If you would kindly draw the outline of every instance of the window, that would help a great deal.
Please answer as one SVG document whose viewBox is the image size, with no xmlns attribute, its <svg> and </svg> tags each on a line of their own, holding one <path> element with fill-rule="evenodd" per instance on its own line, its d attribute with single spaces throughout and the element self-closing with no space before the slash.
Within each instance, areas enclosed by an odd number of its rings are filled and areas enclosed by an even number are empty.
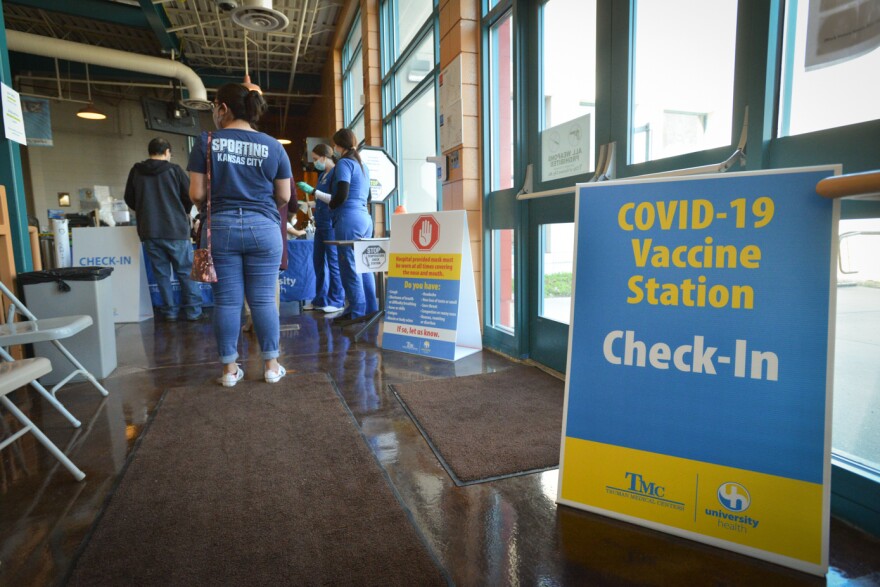
<svg viewBox="0 0 880 587">
<path fill-rule="evenodd" d="M 409 212 L 438 211 L 438 185 L 435 166 L 425 159 L 437 155 L 437 130 L 435 89 L 437 72 L 436 29 L 439 21 L 432 0 L 386 0 L 381 4 L 382 26 L 383 67 L 385 72 L 383 83 L 383 117 L 385 147 L 398 163 L 398 188 L 397 200 Z"/>
<path fill-rule="evenodd" d="M 880 49 L 861 43 L 859 33 L 841 35 L 841 31 L 865 29 L 861 34 L 869 41 L 871 29 L 875 38 L 880 32 L 880 12 L 874 4 L 872 16 L 871 4 L 849 0 L 818 4 L 802 0 L 794 3 L 787 3 L 784 70 L 780 100 L 779 136 L 789 136 L 864 122 L 880 118 L 880 102 L 874 92 L 864 91 L 880 70 Z M 824 30 L 833 27 L 840 40 L 820 43 Z M 811 6 L 817 6 L 815 14 L 809 14 Z"/>
<path fill-rule="evenodd" d="M 397 99 L 399 100 L 407 96 L 422 80 L 434 71 L 434 38 L 432 33 L 428 35 L 423 40 L 397 70 L 396 76 Z"/>
<path fill-rule="evenodd" d="M 632 126 L 629 159 L 633 164 L 731 144 L 732 128 L 734 67 L 737 14 L 737 0 L 720 0 L 709 2 L 698 0 L 640 0 L 636 3 L 635 22 Z"/>
<path fill-rule="evenodd" d="M 361 34 L 362 30 L 359 14 L 355 19 L 348 37 L 343 48 L 342 57 L 343 79 L 344 125 L 353 130 L 358 140 L 363 140 L 364 83 Z"/>
<path fill-rule="evenodd" d="M 833 425 L 832 447 L 836 456 L 840 456 L 880 473 L 880 410 L 867 408 L 880 402 L 880 364 L 877 360 L 877 350 L 880 346 L 880 265 L 880 219 L 840 220 L 840 226 L 835 349 Z"/>
<path fill-rule="evenodd" d="M 492 325 L 509 333 L 513 333 L 515 326 L 515 282 L 514 229 L 503 229 L 491 231 L 492 287 L 491 307 Z"/>
<path fill-rule="evenodd" d="M 550 0 L 543 6 L 542 33 L 543 42 L 542 63 L 543 111 L 543 129 L 553 127 L 586 116 L 590 117 L 590 152 L 588 156 L 592 171 L 595 151 L 596 39 L 596 0 Z"/>
<path fill-rule="evenodd" d="M 436 154 L 436 136 L 433 121 L 436 109 L 433 88 L 428 88 L 411 103 L 399 116 L 400 148 L 398 152 L 398 164 L 401 169 L 400 201 L 409 213 L 420 212 L 432 212 L 437 210 L 437 187 L 436 166 L 425 158 Z"/>
<path fill-rule="evenodd" d="M 433 11 L 433 0 L 406 0 L 397 2 L 397 10 L 398 14 L 397 23 L 398 40 L 396 46 L 398 50 L 394 53 L 395 57 L 400 55 L 402 50 L 408 46 L 431 15 Z"/>
<path fill-rule="evenodd" d="M 508 13 L 490 28 L 489 66 L 490 70 L 490 134 L 491 138 L 490 161 L 491 170 L 490 191 L 514 188 L 513 129 L 513 98 L 512 14 Z"/>
<path fill-rule="evenodd" d="M 538 314 L 545 318 L 566 324 L 570 323 L 572 288 L 575 223 L 540 224 L 541 254 L 541 297 Z"/>
</svg>

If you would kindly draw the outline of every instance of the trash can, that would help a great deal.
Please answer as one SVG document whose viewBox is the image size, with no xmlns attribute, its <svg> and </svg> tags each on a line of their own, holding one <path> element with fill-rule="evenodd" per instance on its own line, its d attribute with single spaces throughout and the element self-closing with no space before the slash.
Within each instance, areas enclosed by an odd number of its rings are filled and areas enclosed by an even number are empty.
<svg viewBox="0 0 880 587">
<path fill-rule="evenodd" d="M 24 304 L 38 319 L 76 315 L 91 315 L 93 324 L 77 334 L 60 342 L 96 378 L 101 379 L 110 374 L 117 366 L 117 360 L 111 274 L 113 267 L 66 267 L 18 274 L 17 278 Z M 53 385 L 68 376 L 75 368 L 50 341 L 33 344 L 35 356 L 48 358 L 54 367 L 50 373 L 39 379 L 45 385 Z M 73 381 L 81 381 L 86 379 L 79 374 Z"/>
</svg>

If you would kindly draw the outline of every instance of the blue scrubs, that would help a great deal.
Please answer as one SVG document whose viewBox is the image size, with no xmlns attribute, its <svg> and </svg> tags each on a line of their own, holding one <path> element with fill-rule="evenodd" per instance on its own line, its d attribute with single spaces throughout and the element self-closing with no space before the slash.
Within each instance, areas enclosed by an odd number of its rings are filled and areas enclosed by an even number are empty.
<svg viewBox="0 0 880 587">
<path fill-rule="evenodd" d="M 335 193 L 339 182 L 349 182 L 350 186 L 348 197 L 341 206 L 332 211 L 336 240 L 357 240 L 373 237 L 373 223 L 367 207 L 367 201 L 370 192 L 368 170 L 354 159 L 342 158 L 336 165 L 331 183 L 331 194 Z M 356 318 L 378 311 L 375 287 L 375 279 L 372 273 L 358 274 L 355 269 L 354 247 L 340 247 L 338 252 L 341 278 L 352 318 Z"/>
<path fill-rule="evenodd" d="M 315 230 L 313 260 L 316 283 L 316 296 L 312 303 L 317 309 L 329 306 L 340 308 L 344 306 L 345 297 L 340 275 L 337 251 L 337 247 L 324 244 L 329 240 L 334 240 L 335 236 L 331 215 L 331 211 L 327 203 L 317 200 L 314 211 Z M 319 178 L 317 189 L 330 194 L 331 182 L 334 170 L 323 171 Z"/>
</svg>

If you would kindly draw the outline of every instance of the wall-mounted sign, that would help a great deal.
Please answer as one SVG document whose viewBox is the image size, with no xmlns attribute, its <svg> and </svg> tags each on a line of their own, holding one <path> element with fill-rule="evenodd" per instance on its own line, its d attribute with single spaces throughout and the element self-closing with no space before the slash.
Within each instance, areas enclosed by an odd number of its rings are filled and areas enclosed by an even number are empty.
<svg viewBox="0 0 880 587">
<path fill-rule="evenodd" d="M 5 137 L 10 140 L 26 145 L 27 141 L 19 93 L 6 85 L 0 82 L 0 94 L 2 94 L 2 102 L 3 118 Z"/>
<path fill-rule="evenodd" d="M 571 323 L 558 503 L 575 506 L 820 575 L 827 571 L 830 489 L 830 422 L 838 203 L 817 196 L 816 182 L 840 170 L 832 167 L 582 184 L 578 187 L 574 301 Z"/>
<path fill-rule="evenodd" d="M 591 116 L 587 114 L 574 120 L 546 129 L 541 133 L 542 171 L 542 182 L 589 173 L 592 163 L 592 157 L 590 149 L 591 125 Z"/>
<path fill-rule="evenodd" d="M 30 97 L 22 97 L 21 100 L 23 117 L 27 138 L 27 146 L 43 146 L 50 147 L 54 145 L 51 124 L 51 112 L 50 103 L 47 99 Z"/>
<path fill-rule="evenodd" d="M 358 151 L 362 161 L 369 171 L 371 196 L 371 202 L 381 202 L 397 190 L 397 165 L 393 158 L 382 147 L 362 146 Z"/>
<path fill-rule="evenodd" d="M 461 54 L 441 71 L 439 78 L 439 101 L 438 124 L 440 139 L 440 152 L 444 153 L 462 144 L 463 140 L 462 74 Z"/>
</svg>

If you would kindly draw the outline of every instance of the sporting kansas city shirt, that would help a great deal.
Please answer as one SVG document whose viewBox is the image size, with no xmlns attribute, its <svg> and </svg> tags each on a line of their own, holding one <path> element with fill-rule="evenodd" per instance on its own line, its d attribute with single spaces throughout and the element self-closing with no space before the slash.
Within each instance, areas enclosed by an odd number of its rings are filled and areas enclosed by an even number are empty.
<svg viewBox="0 0 880 587">
<path fill-rule="evenodd" d="M 274 198 L 274 179 L 291 179 L 292 173 L 289 158 L 279 142 L 265 133 L 235 129 L 223 129 L 212 132 L 212 171 L 211 194 L 212 213 L 233 209 L 241 209 L 255 211 L 277 221 L 281 221 Z M 207 172 L 206 161 L 206 150 L 207 132 L 203 132 L 200 138 L 194 145 L 189 158 L 188 170 L 203 174 Z"/>
</svg>

